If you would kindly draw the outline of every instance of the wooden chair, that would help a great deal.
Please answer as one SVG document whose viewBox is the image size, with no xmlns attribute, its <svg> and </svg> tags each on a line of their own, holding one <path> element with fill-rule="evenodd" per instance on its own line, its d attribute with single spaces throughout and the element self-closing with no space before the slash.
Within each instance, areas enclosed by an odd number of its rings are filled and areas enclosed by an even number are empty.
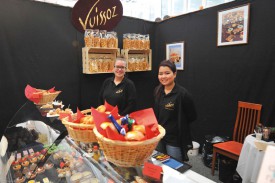
<svg viewBox="0 0 275 183">
<path fill-rule="evenodd" d="M 228 157 L 237 161 L 238 161 L 239 155 L 240 155 L 244 140 L 247 135 L 252 134 L 254 130 L 256 125 L 260 123 L 260 118 L 262 106 L 261 104 L 248 103 L 246 102 L 238 101 L 238 108 L 234 130 L 233 137 L 233 141 L 229 141 L 215 144 L 213 145 L 212 170 L 212 175 L 214 175 L 216 158 L 216 154 L 218 153 Z"/>
</svg>

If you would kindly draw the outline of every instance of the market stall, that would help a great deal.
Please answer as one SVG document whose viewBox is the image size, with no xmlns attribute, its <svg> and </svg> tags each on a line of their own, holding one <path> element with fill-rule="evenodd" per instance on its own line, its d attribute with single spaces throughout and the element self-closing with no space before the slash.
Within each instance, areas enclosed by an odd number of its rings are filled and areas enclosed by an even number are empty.
<svg viewBox="0 0 275 183">
<path fill-rule="evenodd" d="M 178 181 L 198 182 L 196 181 L 211 182 L 212 181 L 190 170 L 191 166 L 181 162 L 181 169 L 176 170 L 170 167 L 156 158 L 157 151 L 153 149 L 149 149 L 150 153 L 149 157 L 142 157 L 144 161 L 141 161 L 135 165 L 132 161 L 123 160 L 125 163 L 121 162 L 121 157 L 113 157 L 118 161 L 111 160 L 110 153 L 108 156 L 107 149 L 103 149 L 104 142 L 85 142 L 77 141 L 67 135 L 65 128 L 56 129 L 55 124 L 62 122 L 57 118 L 54 120 L 49 120 L 50 117 L 42 116 L 41 108 L 36 105 L 29 101 L 21 107 L 13 117 L 16 121 L 12 120 L 6 130 L 4 135 L 7 139 L 7 143 L 1 143 L 1 150 L 7 150 L 1 154 L 1 167 L 3 167 L 1 174 L 1 180 L 5 180 L 9 182 L 47 182 L 76 182 L 80 181 L 85 182 L 128 182 L 145 180 L 150 182 L 153 181 L 148 175 L 144 176 L 143 172 L 145 161 L 162 169 L 161 181 L 165 182 Z M 134 144 L 132 154 L 135 157 L 135 153 L 142 154 L 141 151 L 136 152 Z M 31 114 L 40 114 L 40 118 L 38 121 L 37 117 Z M 144 147 L 139 150 L 146 149 L 144 142 L 140 142 Z M 127 149 L 132 148 L 128 144 Z M 116 147 L 120 148 L 119 143 Z"/>
</svg>

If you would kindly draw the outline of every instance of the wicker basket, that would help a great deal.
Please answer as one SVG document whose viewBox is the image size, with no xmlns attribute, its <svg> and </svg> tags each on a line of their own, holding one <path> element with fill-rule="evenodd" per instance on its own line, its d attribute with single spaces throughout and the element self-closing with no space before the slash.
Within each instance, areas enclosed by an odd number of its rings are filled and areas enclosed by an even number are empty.
<svg viewBox="0 0 275 183">
<path fill-rule="evenodd" d="M 37 105 L 42 105 L 46 104 L 55 100 L 57 96 L 61 93 L 61 91 L 51 92 L 53 93 L 45 92 L 46 90 L 37 89 L 42 92 L 44 93 L 43 94 L 41 99 L 38 104 L 37 102 Z"/>
<path fill-rule="evenodd" d="M 68 121 L 68 117 L 62 119 L 62 122 L 65 126 L 67 130 L 70 137 L 76 141 L 78 141 L 86 143 L 97 142 L 97 141 L 96 137 L 93 131 L 93 129 L 95 125 L 93 124 L 83 124 L 70 122 Z M 89 108 L 88 110 L 80 111 L 84 114 L 85 114 L 91 111 Z M 75 117 L 74 115 L 73 117 Z"/>
<path fill-rule="evenodd" d="M 158 128 L 160 132 L 160 134 L 154 138 L 143 141 L 118 141 L 109 139 L 105 137 L 98 132 L 96 128 L 93 130 L 96 136 L 101 148 L 102 149 L 107 160 L 112 163 L 118 166 L 125 167 L 133 167 L 143 165 L 145 161 L 147 161 L 152 154 L 161 138 L 165 135 L 165 130 L 162 126 L 158 125 Z"/>
</svg>

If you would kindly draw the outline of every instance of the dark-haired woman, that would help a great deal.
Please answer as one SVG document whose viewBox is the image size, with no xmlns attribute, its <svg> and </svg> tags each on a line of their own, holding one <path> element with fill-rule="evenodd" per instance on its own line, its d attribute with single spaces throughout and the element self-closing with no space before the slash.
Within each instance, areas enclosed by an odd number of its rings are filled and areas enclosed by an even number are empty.
<svg viewBox="0 0 275 183">
<path fill-rule="evenodd" d="M 190 130 L 190 123 L 197 119 L 197 115 L 195 107 L 192 96 L 186 89 L 175 82 L 175 80 L 177 73 L 176 67 L 174 63 L 168 60 L 160 62 L 159 68 L 158 77 L 160 84 L 155 88 L 154 95 L 155 102 L 154 109 L 157 119 L 160 125 L 164 127 L 166 131 L 166 135 L 164 137 L 159 143 L 157 147 L 158 151 L 165 153 L 179 160 L 188 161 L 187 151 L 193 147 L 191 135 Z"/>
</svg>

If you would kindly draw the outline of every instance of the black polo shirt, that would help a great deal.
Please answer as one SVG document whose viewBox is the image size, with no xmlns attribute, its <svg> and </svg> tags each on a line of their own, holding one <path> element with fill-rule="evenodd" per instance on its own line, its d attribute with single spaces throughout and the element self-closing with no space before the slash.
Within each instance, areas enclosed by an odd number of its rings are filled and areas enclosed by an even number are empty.
<svg viewBox="0 0 275 183">
<path fill-rule="evenodd" d="M 166 95 L 164 91 L 164 87 L 159 88 L 161 89 L 159 98 L 155 98 L 155 104 L 154 109 L 159 124 L 163 126 L 166 130 L 166 134 L 163 141 L 170 145 L 174 146 L 179 147 L 183 145 L 185 146 L 190 143 L 192 144 L 190 131 L 189 124 L 197 118 L 197 114 L 191 94 L 184 88 L 177 84 L 176 84 L 170 93 Z M 185 142 L 188 141 L 188 144 Z"/>
<path fill-rule="evenodd" d="M 130 113 L 136 110 L 136 89 L 134 83 L 129 79 L 125 77 L 124 78 L 121 83 L 120 82 L 117 86 L 114 82 L 114 77 L 110 77 L 105 80 L 101 88 L 99 95 L 99 105 L 103 105 L 105 101 L 105 100 L 111 105 L 115 106 L 117 105 L 119 110 L 119 114 L 121 115 L 125 115 Z"/>
</svg>

